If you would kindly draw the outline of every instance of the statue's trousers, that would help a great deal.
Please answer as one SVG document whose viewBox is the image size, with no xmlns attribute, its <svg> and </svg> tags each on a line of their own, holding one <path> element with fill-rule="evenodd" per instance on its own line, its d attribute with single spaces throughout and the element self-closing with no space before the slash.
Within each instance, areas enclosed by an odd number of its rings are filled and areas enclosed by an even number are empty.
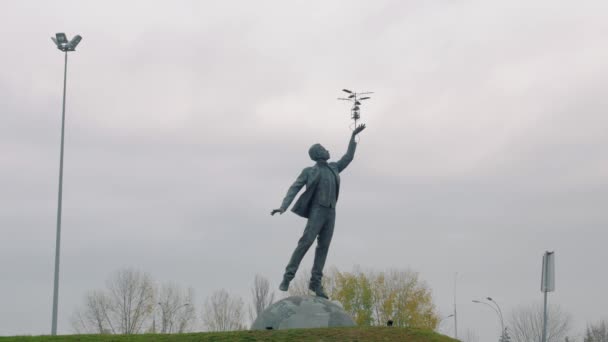
<svg viewBox="0 0 608 342">
<path fill-rule="evenodd" d="M 311 276 L 310 285 L 314 288 L 321 284 L 322 273 L 333 234 L 335 219 L 335 209 L 314 205 L 311 209 L 308 221 L 303 234 L 298 243 L 285 270 L 284 279 L 291 281 L 294 277 L 302 259 L 313 243 L 317 238 L 317 244 Z"/>
</svg>

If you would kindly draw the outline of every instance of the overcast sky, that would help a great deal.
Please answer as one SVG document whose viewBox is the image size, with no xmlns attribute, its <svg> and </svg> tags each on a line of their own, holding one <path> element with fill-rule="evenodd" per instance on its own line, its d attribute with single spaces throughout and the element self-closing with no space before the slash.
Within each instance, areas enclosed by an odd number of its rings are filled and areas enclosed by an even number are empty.
<svg viewBox="0 0 608 342">
<path fill-rule="evenodd" d="M 454 275 L 457 271 L 458 332 L 473 331 L 484 341 L 496 340 L 500 329 L 496 316 L 487 308 L 470 300 L 492 295 L 507 314 L 519 306 L 539 302 L 541 259 L 546 249 L 556 251 L 557 290 L 548 299 L 575 317 L 574 335 L 581 334 L 587 323 L 607 318 L 606 268 L 608 233 L 608 142 L 606 110 L 608 106 L 608 3 L 604 1 L 425 1 L 1 1 L 0 6 L 1 56 L 0 89 L 0 335 L 50 334 L 60 133 L 63 57 L 49 38 L 57 32 L 84 36 L 76 52 L 69 55 L 59 320 L 59 333 L 72 333 L 68 320 L 88 290 L 104 287 L 105 278 L 118 269 L 130 267 L 150 273 L 159 282 L 171 281 L 196 290 L 198 304 L 220 287 L 247 298 L 254 273 L 263 274 L 277 287 L 285 266 L 306 222 L 292 213 L 270 217 L 301 169 L 311 164 L 306 151 L 312 143 L 322 142 L 336 158 L 345 152 L 350 132 L 349 105 L 336 100 L 343 87 L 377 92 L 363 108 L 362 119 L 366 124 L 353 164 L 343 173 L 336 228 L 327 263 L 347 272 L 354 267 L 413 269 L 428 283 L 443 317 L 453 310 Z M 441 331 L 453 335 L 453 322 L 445 321 Z M 312 253 L 302 263 L 310 269 Z"/>
</svg>

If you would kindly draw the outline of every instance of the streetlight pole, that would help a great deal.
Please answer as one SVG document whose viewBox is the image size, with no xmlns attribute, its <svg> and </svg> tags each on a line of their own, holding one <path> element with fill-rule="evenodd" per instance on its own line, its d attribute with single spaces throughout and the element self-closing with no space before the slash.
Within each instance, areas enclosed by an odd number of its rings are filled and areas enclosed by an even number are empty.
<svg viewBox="0 0 608 342">
<path fill-rule="evenodd" d="M 494 306 L 486 302 L 477 300 L 472 300 L 473 303 L 483 304 L 488 306 L 496 313 L 498 318 L 499 318 L 501 325 L 501 342 L 504 336 L 504 325 L 501 314 L 500 313 Z"/>
<path fill-rule="evenodd" d="M 62 208 L 62 194 L 63 172 L 64 146 L 65 118 L 66 89 L 67 73 L 67 67 L 68 51 L 75 51 L 76 47 L 82 38 L 78 35 L 68 42 L 66 35 L 63 33 L 57 33 L 56 36 L 51 38 L 56 45 L 58 49 L 64 52 L 64 75 L 63 90 L 62 113 L 61 135 L 60 154 L 59 181 L 57 218 L 56 241 L 55 257 L 54 280 L 52 319 L 52 326 L 51 335 L 57 335 L 57 329 L 58 297 L 60 254 L 61 220 Z"/>
<path fill-rule="evenodd" d="M 502 330 L 501 337 L 504 341 L 505 333 L 505 329 L 503 315 L 500 307 L 498 303 L 490 297 L 487 297 L 487 300 L 493 303 L 497 308 L 500 315 L 501 324 Z"/>
</svg>

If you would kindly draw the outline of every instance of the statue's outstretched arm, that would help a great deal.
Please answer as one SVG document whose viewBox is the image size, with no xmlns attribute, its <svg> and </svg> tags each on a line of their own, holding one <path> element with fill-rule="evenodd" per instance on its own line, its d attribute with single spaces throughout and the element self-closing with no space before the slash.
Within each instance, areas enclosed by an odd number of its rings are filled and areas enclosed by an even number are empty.
<svg viewBox="0 0 608 342">
<path fill-rule="evenodd" d="M 366 128 L 365 123 L 356 127 L 351 136 L 346 154 L 342 158 L 336 162 L 339 172 L 342 172 L 353 160 L 356 148 L 356 143 L 355 139 L 356 135 L 360 133 L 360 132 Z"/>
<path fill-rule="evenodd" d="M 296 180 L 291 186 L 288 190 L 280 208 L 272 210 L 271 215 L 278 213 L 283 214 L 287 209 L 290 205 L 293 200 L 302 187 L 306 184 L 307 180 L 308 173 L 304 169 Z"/>
</svg>

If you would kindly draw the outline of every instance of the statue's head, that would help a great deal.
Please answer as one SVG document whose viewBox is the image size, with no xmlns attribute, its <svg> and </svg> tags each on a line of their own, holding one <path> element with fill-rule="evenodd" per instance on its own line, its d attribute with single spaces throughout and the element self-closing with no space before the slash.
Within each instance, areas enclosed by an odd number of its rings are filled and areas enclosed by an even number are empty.
<svg viewBox="0 0 608 342">
<path fill-rule="evenodd" d="M 314 161 L 327 161 L 330 157 L 329 151 L 325 149 L 322 145 L 317 143 L 317 144 L 312 145 L 309 150 L 309 154 L 310 158 Z"/>
</svg>

